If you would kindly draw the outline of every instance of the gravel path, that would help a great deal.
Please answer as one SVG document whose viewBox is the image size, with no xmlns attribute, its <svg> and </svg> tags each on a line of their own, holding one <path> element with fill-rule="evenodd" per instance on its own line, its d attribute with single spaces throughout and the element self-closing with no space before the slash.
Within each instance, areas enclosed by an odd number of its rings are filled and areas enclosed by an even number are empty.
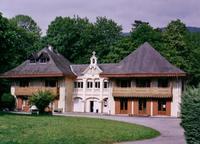
<svg viewBox="0 0 200 144">
<path fill-rule="evenodd" d="M 120 144 L 186 144 L 184 136 L 184 132 L 180 125 L 180 119 L 168 117 L 137 117 L 119 116 L 109 116 L 97 114 L 76 113 L 65 113 L 63 114 L 53 114 L 55 115 L 74 116 L 88 117 L 95 118 L 109 119 L 112 120 L 121 121 L 138 124 L 153 128 L 154 129 L 158 130 L 161 134 L 160 136 L 152 139 L 139 141 L 131 142 L 124 142 Z"/>
</svg>

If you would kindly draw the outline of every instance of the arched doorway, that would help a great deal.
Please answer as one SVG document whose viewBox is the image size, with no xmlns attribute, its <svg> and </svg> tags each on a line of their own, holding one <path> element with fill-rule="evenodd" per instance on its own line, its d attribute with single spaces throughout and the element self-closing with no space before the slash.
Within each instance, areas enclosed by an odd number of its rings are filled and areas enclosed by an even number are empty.
<svg viewBox="0 0 200 144">
<path fill-rule="evenodd" d="M 100 111 L 101 109 L 101 104 L 98 98 L 92 98 L 94 97 L 86 99 L 86 112 L 98 113 L 102 111 Z"/>
</svg>

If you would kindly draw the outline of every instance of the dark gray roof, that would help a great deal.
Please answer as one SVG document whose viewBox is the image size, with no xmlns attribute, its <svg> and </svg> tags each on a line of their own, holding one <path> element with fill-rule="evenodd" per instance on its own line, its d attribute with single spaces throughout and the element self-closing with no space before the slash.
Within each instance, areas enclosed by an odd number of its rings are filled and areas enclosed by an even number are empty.
<svg viewBox="0 0 200 144">
<path fill-rule="evenodd" d="M 163 56 L 152 47 L 149 43 L 146 42 L 126 57 L 123 60 L 116 64 L 98 64 L 102 71 L 104 71 L 100 74 L 103 76 L 114 75 L 124 75 L 128 76 L 145 75 L 147 76 L 162 75 L 166 76 L 185 75 L 185 72 L 176 67 L 168 62 Z M 78 76 L 82 74 L 82 72 L 90 65 L 72 65 L 73 70 Z"/>
<path fill-rule="evenodd" d="M 140 75 L 151 76 L 157 75 L 159 76 L 163 75 L 164 76 L 185 76 L 185 72 L 171 64 L 153 48 L 150 44 L 146 42 L 133 52 L 126 57 L 120 62 L 115 64 L 98 64 L 99 68 L 103 71 L 101 74 L 103 76 L 112 77 L 112 76 L 131 77 Z M 49 48 L 44 48 L 39 52 L 31 57 L 39 57 L 42 52 L 48 55 L 50 59 L 48 63 L 44 64 L 40 63 L 34 64 L 27 60 L 23 63 L 17 67 L 7 72 L 0 76 L 1 77 L 29 77 L 36 76 L 34 77 L 41 76 L 62 76 L 66 75 L 73 76 L 78 76 L 82 75 L 83 71 L 90 65 L 88 64 L 71 64 L 68 60 L 58 53 L 53 50 L 47 49 Z"/>
<path fill-rule="evenodd" d="M 77 76 L 81 76 L 82 75 L 84 70 L 90 65 L 88 64 L 74 64 L 72 65 L 71 66 L 73 71 Z M 99 68 L 104 72 L 112 72 L 112 68 L 113 69 L 119 64 L 115 64 L 109 63 L 111 64 L 98 64 Z"/>
<path fill-rule="evenodd" d="M 15 78 L 16 77 L 37 77 L 61 76 L 69 75 L 70 76 L 75 76 L 70 67 L 70 62 L 61 55 L 53 50 L 54 49 L 50 50 L 47 48 L 45 48 L 43 49 L 37 53 L 37 54 L 38 59 L 39 57 L 42 53 L 45 54 L 49 56 L 49 61 L 46 63 L 38 63 L 40 62 L 34 63 L 30 63 L 30 61 L 28 59 L 20 65 L 13 69 L 1 75 L 1 77 Z M 36 54 L 34 54 L 34 57 L 36 57 Z"/>
<path fill-rule="evenodd" d="M 121 61 L 120 61 L 118 65 L 109 72 L 102 72 L 109 74 L 109 73 L 116 74 L 159 74 L 185 74 L 185 72 L 176 67 L 170 63 L 158 52 L 147 42 L 146 42 L 143 44 L 138 48 L 126 57 Z"/>
</svg>

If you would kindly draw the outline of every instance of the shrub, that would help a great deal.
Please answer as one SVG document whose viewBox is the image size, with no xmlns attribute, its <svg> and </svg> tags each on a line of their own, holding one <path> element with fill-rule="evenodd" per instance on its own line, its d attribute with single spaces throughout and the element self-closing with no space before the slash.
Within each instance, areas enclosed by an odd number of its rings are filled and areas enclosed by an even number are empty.
<svg viewBox="0 0 200 144">
<path fill-rule="evenodd" d="M 8 108 L 10 110 L 14 109 L 15 105 L 15 100 L 14 96 L 9 93 L 4 93 L 1 97 L 2 108 Z"/>
<path fill-rule="evenodd" d="M 181 110 L 181 117 L 182 121 L 181 124 L 185 131 L 185 136 L 188 144 L 199 144 L 200 142 L 200 85 L 196 88 L 187 88 L 187 89 L 184 93 L 182 97 Z"/>
<path fill-rule="evenodd" d="M 30 98 L 30 101 L 31 105 L 35 105 L 38 109 L 40 113 L 44 113 L 45 108 L 55 99 L 55 96 L 53 95 L 52 94 L 50 91 L 38 91 L 38 92 L 33 94 Z"/>
</svg>

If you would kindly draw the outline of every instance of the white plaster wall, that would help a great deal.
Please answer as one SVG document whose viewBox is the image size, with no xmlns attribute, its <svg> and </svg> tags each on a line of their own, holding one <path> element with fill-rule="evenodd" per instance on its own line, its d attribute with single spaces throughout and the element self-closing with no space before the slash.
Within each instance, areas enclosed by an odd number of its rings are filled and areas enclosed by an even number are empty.
<svg viewBox="0 0 200 144">
<path fill-rule="evenodd" d="M 11 95 L 15 96 L 15 87 L 13 86 L 11 86 L 10 92 L 11 90 Z"/>
<path fill-rule="evenodd" d="M 112 90 L 113 82 L 110 82 L 109 85 L 109 90 L 108 103 L 109 110 L 109 114 L 115 114 L 115 104 L 114 97 L 112 95 Z"/>
<path fill-rule="evenodd" d="M 173 96 L 171 104 L 171 116 L 175 117 L 179 117 L 180 115 L 180 105 L 181 101 L 182 89 L 182 81 L 177 79 L 178 80 L 174 80 L 173 83 L 173 88 L 172 90 Z"/>
<path fill-rule="evenodd" d="M 73 101 L 73 105 L 74 103 L 73 107 L 74 105 L 73 110 L 75 112 L 84 112 L 84 100 L 83 102 L 81 98 L 75 98 Z"/>
<path fill-rule="evenodd" d="M 59 94 L 60 94 L 58 102 L 58 108 L 62 108 L 63 112 L 65 112 L 65 100 L 66 102 L 65 93 L 65 87 L 60 87 L 59 90 Z"/>
<path fill-rule="evenodd" d="M 90 65 L 83 73 L 83 75 L 78 77 L 76 81 L 83 81 L 83 88 L 74 88 L 73 97 L 73 98 L 80 97 L 85 102 L 83 108 L 83 112 L 90 112 L 90 101 L 94 101 L 94 111 L 95 113 L 97 108 L 98 109 L 98 113 L 103 113 L 101 112 L 107 111 L 108 113 L 108 107 L 104 108 L 102 104 L 103 99 L 109 95 L 109 88 L 105 89 L 103 87 L 104 82 L 104 78 L 103 78 L 98 75 L 102 72 L 100 68 L 96 65 Z M 87 88 L 87 81 L 89 81 L 93 82 L 93 88 Z M 95 81 L 99 81 L 100 83 L 100 88 L 95 88 Z M 75 104 L 74 102 L 74 107 L 79 107 Z"/>
<path fill-rule="evenodd" d="M 109 113 L 109 109 L 108 98 L 107 101 L 107 106 L 104 106 L 104 100 L 102 103 L 103 110 L 102 113 L 110 114 Z"/>
</svg>

